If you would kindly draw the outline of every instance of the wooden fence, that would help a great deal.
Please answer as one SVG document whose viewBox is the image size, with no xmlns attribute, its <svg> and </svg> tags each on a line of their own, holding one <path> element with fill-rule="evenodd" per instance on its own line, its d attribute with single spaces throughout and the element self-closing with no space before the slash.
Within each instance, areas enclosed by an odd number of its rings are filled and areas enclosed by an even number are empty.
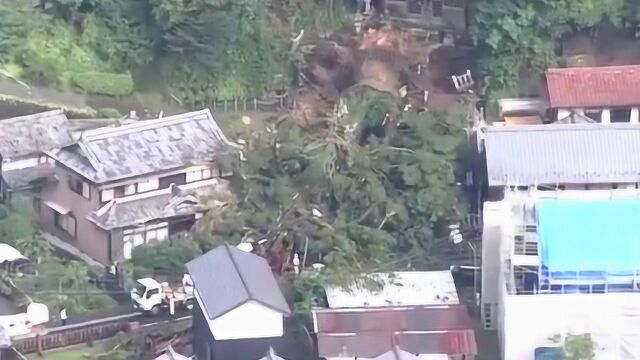
<svg viewBox="0 0 640 360">
<path fill-rule="evenodd" d="M 153 323 L 142 324 L 136 328 L 132 326 L 127 318 L 117 317 L 92 321 L 79 324 L 74 324 L 50 329 L 41 334 L 34 334 L 16 338 L 13 342 L 13 346 L 16 351 L 23 354 L 38 352 L 96 341 L 116 336 L 119 332 L 129 332 L 139 334 L 160 334 L 165 335 L 183 332 L 190 326 L 191 320 L 191 316 L 178 319 L 161 321 Z"/>
</svg>

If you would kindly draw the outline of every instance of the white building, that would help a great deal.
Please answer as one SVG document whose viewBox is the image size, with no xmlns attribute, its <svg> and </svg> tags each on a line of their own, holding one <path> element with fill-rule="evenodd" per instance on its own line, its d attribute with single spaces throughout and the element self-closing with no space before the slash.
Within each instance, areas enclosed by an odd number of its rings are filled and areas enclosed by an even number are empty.
<svg viewBox="0 0 640 360">
<path fill-rule="evenodd" d="M 561 191 L 508 191 L 502 201 L 485 202 L 482 261 L 482 316 L 485 328 L 498 330 L 503 360 L 532 360 L 537 348 L 557 345 L 550 341 L 551 337 L 569 334 L 591 334 L 596 344 L 597 359 L 640 359 L 640 294 L 638 284 L 640 277 L 640 223 L 636 222 L 634 209 L 640 210 L 640 192 L 635 189 L 621 190 Z"/>
</svg>

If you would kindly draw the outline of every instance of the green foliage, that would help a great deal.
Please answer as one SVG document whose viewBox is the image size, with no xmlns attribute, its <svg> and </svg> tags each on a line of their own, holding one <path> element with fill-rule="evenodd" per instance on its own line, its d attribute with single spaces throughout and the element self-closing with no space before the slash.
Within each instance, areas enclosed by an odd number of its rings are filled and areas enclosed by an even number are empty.
<svg viewBox="0 0 640 360">
<path fill-rule="evenodd" d="M 16 248 L 23 254 L 29 258 L 37 264 L 41 263 L 43 261 L 48 259 L 52 256 L 53 252 L 53 246 L 47 241 L 41 237 L 35 235 L 33 236 L 25 237 L 18 239 L 15 243 Z"/>
<path fill-rule="evenodd" d="M 114 96 L 122 96 L 130 94 L 133 90 L 133 80 L 130 74 L 116 74 L 100 72 L 73 72 L 71 75 L 71 79 L 74 84 L 90 94 L 98 94 Z"/>
<path fill-rule="evenodd" d="M 134 278 L 162 275 L 180 275 L 184 273 L 184 264 L 191 260 L 202 253 L 199 248 L 190 241 L 180 241 L 170 242 L 169 241 L 156 244 L 139 246 L 133 249 L 132 254 L 132 258 L 124 265 L 132 269 Z"/>
<path fill-rule="evenodd" d="M 337 116 L 328 120 L 325 127 L 304 130 L 291 121 L 282 121 L 262 129 L 247 127 L 239 136 L 247 142 L 244 149 L 246 160 L 237 164 L 232 181 L 238 199 L 221 217 L 233 214 L 240 217 L 221 232 L 214 222 L 209 228 L 211 236 L 235 244 L 241 239 L 266 239 L 272 248 L 294 248 L 301 251 L 309 240 L 307 263 L 319 261 L 326 265 L 322 278 L 300 279 L 301 283 L 294 285 L 294 297 L 300 308 L 304 309 L 319 299 L 318 294 L 308 293 L 320 282 L 344 283 L 363 273 L 403 268 L 410 264 L 419 267 L 430 264 L 429 256 L 439 222 L 459 217 L 455 181 L 456 164 L 461 144 L 465 141 L 464 130 L 465 118 L 462 113 L 437 114 L 433 113 L 404 113 L 400 118 L 392 109 L 398 105 L 376 96 L 364 97 L 364 105 L 349 107 L 350 116 Z M 372 125 L 383 128 L 383 133 L 363 139 L 363 132 Z M 379 119 L 388 109 L 392 116 L 383 126 Z M 360 113 L 357 109 L 377 109 Z"/>
<path fill-rule="evenodd" d="M 567 334 L 564 338 L 562 350 L 562 360 L 595 360 L 595 350 L 596 344 L 593 340 L 591 334 Z M 549 339 L 554 343 L 558 343 L 562 342 L 562 336 L 558 334 Z"/>
<path fill-rule="evenodd" d="M 122 115 L 119 111 L 119 110 L 112 108 L 102 108 L 98 110 L 98 112 L 99 116 L 107 118 L 118 118 L 122 117 Z"/>
<path fill-rule="evenodd" d="M 485 76 L 484 92 L 491 95 L 504 90 L 514 93 L 518 91 L 518 78 L 522 70 L 538 72 L 556 64 L 557 60 L 554 52 L 557 40 L 569 31 L 596 26 L 606 19 L 619 24 L 625 11 L 625 0 L 517 0 L 513 1 L 499 0 L 480 0 L 477 5 L 474 34 L 485 59 L 480 63 Z"/>
<path fill-rule="evenodd" d="M 23 49 L 25 42 L 29 35 L 30 31 L 36 20 L 26 2 L 19 0 L 5 0 L 0 3 L 0 31 L 0 63 L 13 61 L 13 57 Z"/>
<path fill-rule="evenodd" d="M 61 305 L 64 305 L 71 316 L 91 311 L 102 310 L 115 306 L 115 301 L 93 285 L 90 281 L 87 267 L 82 263 L 75 261 L 64 262 L 55 258 L 49 258 L 48 260 L 36 265 L 36 274 L 29 274 L 14 278 L 13 282 L 18 290 L 14 297 L 18 297 L 18 301 L 27 304 L 32 301 L 40 302 L 46 304 L 52 313 Z"/>
<path fill-rule="evenodd" d="M 20 239 L 35 239 L 37 236 L 37 231 L 34 222 L 32 213 L 25 209 L 7 209 L 4 205 L 2 210 L 3 216 L 0 216 L 0 238 L 2 242 L 10 245 L 15 246 Z"/>
</svg>

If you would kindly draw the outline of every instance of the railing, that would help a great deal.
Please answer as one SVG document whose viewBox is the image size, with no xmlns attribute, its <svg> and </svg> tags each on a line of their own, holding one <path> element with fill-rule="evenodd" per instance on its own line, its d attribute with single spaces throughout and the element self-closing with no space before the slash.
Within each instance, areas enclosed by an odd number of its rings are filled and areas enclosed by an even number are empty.
<svg viewBox="0 0 640 360">
<path fill-rule="evenodd" d="M 130 320 L 141 315 L 136 313 L 75 324 L 48 329 L 41 334 L 34 334 L 18 337 L 13 340 L 13 346 L 16 351 L 25 354 L 43 351 L 100 340 L 116 336 L 119 332 L 158 333 L 167 334 L 184 331 L 184 327 L 191 323 L 191 315 L 176 319 L 165 320 L 143 324 L 136 328 L 131 326 Z"/>
<path fill-rule="evenodd" d="M 295 106 L 295 102 L 290 96 L 280 96 L 278 97 L 273 97 L 265 99 L 260 99 L 256 98 L 250 99 L 242 99 L 238 98 L 233 100 L 220 100 L 214 101 L 210 104 L 210 108 L 214 111 L 219 112 L 245 112 L 249 111 L 254 112 L 280 112 L 287 111 Z"/>
</svg>

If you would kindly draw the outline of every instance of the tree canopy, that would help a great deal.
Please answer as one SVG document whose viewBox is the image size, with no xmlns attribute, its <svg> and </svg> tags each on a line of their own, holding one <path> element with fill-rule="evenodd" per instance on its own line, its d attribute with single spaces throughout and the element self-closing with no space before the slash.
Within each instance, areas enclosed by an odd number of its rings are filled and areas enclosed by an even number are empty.
<svg viewBox="0 0 640 360">
<path fill-rule="evenodd" d="M 394 102 L 382 95 L 360 98 L 348 107 L 349 114 L 337 112 L 320 125 L 303 127 L 287 119 L 280 119 L 260 128 L 255 125 L 238 129 L 238 135 L 244 144 L 245 161 L 235 161 L 233 184 L 237 200 L 228 205 L 223 215 L 203 221 L 213 243 L 228 242 L 235 244 L 241 239 L 257 242 L 265 240 L 271 260 L 292 249 L 297 252 L 307 267 L 316 262 L 324 264 L 327 281 L 342 282 L 363 273 L 411 267 L 424 267 L 431 263 L 430 255 L 435 237 L 443 235 L 438 227 L 448 220 L 457 219 L 464 210 L 459 204 L 456 182 L 457 159 L 465 141 L 465 107 L 447 114 L 432 113 L 398 112 Z M 366 109 L 386 109 L 380 114 Z"/>
<path fill-rule="evenodd" d="M 20 0 L 7 0 L 0 3 L 0 19 L 3 25 L 0 31 L 0 69 L 12 66 L 19 69 L 13 76 L 29 81 L 65 86 L 80 73 L 89 71 L 105 73 L 98 80 L 110 83 L 109 74 L 133 74 L 137 89 L 158 89 L 189 106 L 203 106 L 215 99 L 224 99 L 263 94 L 276 74 L 284 74 L 287 51 L 291 37 L 303 28 L 309 33 L 326 31 L 344 20 L 342 2 L 327 0 L 277 0 L 266 3 L 254 0 L 100 0 L 40 0 L 35 8 Z"/>
<path fill-rule="evenodd" d="M 509 92 L 517 91 L 519 78 L 521 72 L 531 72 L 536 73 L 556 64 L 558 60 L 555 52 L 557 40 L 569 31 L 593 27 L 604 21 L 620 24 L 628 12 L 626 0 L 480 0 L 477 5 L 474 34 L 483 55 L 481 65 L 485 78 L 485 92 L 490 94 L 505 90 Z"/>
</svg>

